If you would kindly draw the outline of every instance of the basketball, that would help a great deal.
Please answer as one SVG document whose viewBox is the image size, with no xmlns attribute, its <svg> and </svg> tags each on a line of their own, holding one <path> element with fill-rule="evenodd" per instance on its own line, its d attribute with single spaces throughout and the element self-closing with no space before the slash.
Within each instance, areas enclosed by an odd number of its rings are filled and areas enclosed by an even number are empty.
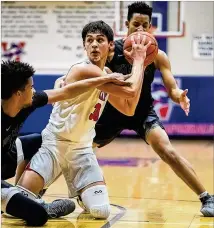
<svg viewBox="0 0 214 228">
<path fill-rule="evenodd" d="M 123 50 L 130 51 L 131 51 L 132 47 L 131 38 L 131 36 L 135 36 L 134 37 L 135 42 L 137 42 L 137 37 L 139 33 L 141 34 L 141 42 L 143 38 L 143 35 L 146 36 L 145 45 L 150 41 L 151 41 L 151 45 L 148 48 L 146 54 L 146 58 L 144 64 L 146 66 L 152 63 L 154 60 L 158 52 L 158 46 L 157 42 L 155 38 L 152 34 L 146 32 L 136 32 L 131 34 L 125 39 L 125 41 L 123 46 Z M 125 54 L 125 52 L 124 51 L 124 55 L 127 61 L 131 64 L 133 63 L 133 59 L 129 59 L 131 58 Z"/>
</svg>

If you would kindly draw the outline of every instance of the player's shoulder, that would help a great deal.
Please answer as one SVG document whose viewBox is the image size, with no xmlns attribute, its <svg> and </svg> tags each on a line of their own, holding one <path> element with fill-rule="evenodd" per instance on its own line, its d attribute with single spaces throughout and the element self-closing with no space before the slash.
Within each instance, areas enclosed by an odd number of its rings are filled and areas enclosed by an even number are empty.
<svg viewBox="0 0 214 228">
<path fill-rule="evenodd" d="M 86 63 L 88 64 L 84 63 L 81 63 L 83 64 L 77 64 L 72 67 L 72 70 L 76 70 L 80 72 L 81 73 L 87 73 L 87 74 L 99 71 L 101 71 L 101 69 L 97 66 L 91 63 Z"/>
<path fill-rule="evenodd" d="M 161 56 L 167 56 L 166 52 L 160 49 L 158 49 L 158 54 L 156 55 L 160 57 Z"/>
<path fill-rule="evenodd" d="M 85 62 L 80 62 L 76 64 L 73 65 L 70 70 L 67 76 L 66 77 L 66 81 L 68 82 L 81 80 L 89 78 L 97 77 L 101 75 L 102 71 L 99 67 L 93 64 L 89 61 L 83 61 Z"/>
<path fill-rule="evenodd" d="M 166 53 L 167 52 L 162 51 L 164 50 L 158 49 L 158 52 L 157 57 L 161 58 L 166 57 L 168 57 Z"/>
<path fill-rule="evenodd" d="M 80 69 L 84 68 L 89 65 L 93 65 L 92 64 L 88 59 L 85 59 L 81 60 L 77 62 L 72 65 L 71 65 L 70 69 L 72 70 L 73 69 Z"/>
<path fill-rule="evenodd" d="M 168 56 L 164 51 L 159 49 L 158 52 L 157 56 L 156 57 L 154 62 L 156 67 L 156 68 L 160 69 L 160 66 L 163 65 L 167 65 L 169 64 L 169 60 Z"/>
<path fill-rule="evenodd" d="M 165 52 L 162 50 L 158 49 L 158 53 L 155 59 L 155 62 L 160 62 L 168 60 L 168 56 L 167 56 L 166 52 Z"/>
</svg>

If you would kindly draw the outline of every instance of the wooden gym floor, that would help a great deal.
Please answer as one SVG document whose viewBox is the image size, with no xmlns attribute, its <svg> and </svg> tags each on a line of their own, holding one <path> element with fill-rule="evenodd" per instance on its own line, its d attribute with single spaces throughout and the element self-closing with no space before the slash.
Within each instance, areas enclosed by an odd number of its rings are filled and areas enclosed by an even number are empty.
<svg viewBox="0 0 214 228">
<path fill-rule="evenodd" d="M 54 220 L 49 220 L 45 227 L 48 228 L 108 228 L 110 227 L 119 228 L 209 228 L 214 227 L 214 218 L 204 218 L 200 212 L 200 203 L 197 196 L 175 175 L 167 165 L 163 163 L 150 147 L 143 141 L 139 139 L 126 139 L 123 138 L 115 140 L 107 146 L 98 150 L 97 156 L 102 167 L 108 187 L 111 204 L 112 213 L 107 221 L 92 219 L 89 215 L 81 213 L 82 211 L 78 204 L 75 211 L 71 214 L 63 218 Z M 194 167 L 198 175 L 209 192 L 214 194 L 214 160 L 213 162 L 214 154 L 213 141 L 184 141 L 172 140 L 172 143 L 179 153 L 185 157 Z M 60 177 L 48 190 L 44 197 L 45 201 L 51 201 L 57 198 L 63 198 L 67 197 L 67 189 L 63 177 Z M 2 228 L 11 228 L 13 227 L 22 228 L 26 227 L 21 219 L 9 218 L 4 215 L 2 217 Z M 13 184 L 13 179 L 9 181 Z"/>
</svg>

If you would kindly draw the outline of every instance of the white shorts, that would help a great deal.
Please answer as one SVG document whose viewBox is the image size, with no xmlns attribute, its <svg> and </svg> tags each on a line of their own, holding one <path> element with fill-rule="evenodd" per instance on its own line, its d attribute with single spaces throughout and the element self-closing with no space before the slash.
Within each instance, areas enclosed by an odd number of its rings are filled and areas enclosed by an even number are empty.
<svg viewBox="0 0 214 228">
<path fill-rule="evenodd" d="M 79 195 L 79 191 L 88 185 L 100 181 L 104 181 L 103 173 L 98 163 L 95 155 L 92 148 L 93 147 L 77 148 L 72 145 L 67 141 L 56 140 L 52 140 L 47 132 L 43 131 L 42 135 L 43 139 L 42 145 L 38 152 L 34 155 L 27 169 L 33 170 L 43 177 L 45 183 L 45 187 L 50 186 L 63 172 L 69 191 L 69 197 L 74 197 Z"/>
</svg>

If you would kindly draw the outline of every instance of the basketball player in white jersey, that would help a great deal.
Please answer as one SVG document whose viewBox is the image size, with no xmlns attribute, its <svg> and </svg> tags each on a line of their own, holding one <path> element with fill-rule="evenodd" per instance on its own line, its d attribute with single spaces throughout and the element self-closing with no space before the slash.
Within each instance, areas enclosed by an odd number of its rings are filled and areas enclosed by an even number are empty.
<svg viewBox="0 0 214 228">
<path fill-rule="evenodd" d="M 134 100 L 140 98 L 136 96 L 141 88 L 143 77 L 144 60 L 146 56 L 146 51 L 150 44 L 144 45 L 145 37 L 142 38 L 139 33 L 136 44 L 132 37 L 132 51 L 126 54 L 134 59 L 132 75 L 128 79 L 130 86 L 121 86 L 110 83 L 94 89 L 90 89 L 83 94 L 75 98 L 61 102 L 55 103 L 48 123 L 42 134 L 42 145 L 38 152 L 32 159 L 24 173 L 20 179 L 17 186 L 23 190 L 31 193 L 32 197 L 39 194 L 42 189 L 48 187 L 62 172 L 64 176 L 69 190 L 69 196 L 73 197 L 77 196 L 81 198 L 82 205 L 93 217 L 107 219 L 110 213 L 110 207 L 108 194 L 103 175 L 92 148 L 93 139 L 95 136 L 95 125 L 101 114 L 108 98 L 112 105 L 120 103 L 117 100 L 121 100 L 120 106 L 114 106 L 126 115 L 133 115 L 136 107 Z M 84 47 L 87 53 L 88 59 L 72 66 L 65 80 L 67 84 L 84 79 L 106 75 L 109 70 L 105 68 L 105 65 L 109 51 L 112 47 L 113 43 L 113 31 L 107 24 L 102 21 L 96 21 L 88 24 L 83 28 L 82 35 Z"/>
</svg>

